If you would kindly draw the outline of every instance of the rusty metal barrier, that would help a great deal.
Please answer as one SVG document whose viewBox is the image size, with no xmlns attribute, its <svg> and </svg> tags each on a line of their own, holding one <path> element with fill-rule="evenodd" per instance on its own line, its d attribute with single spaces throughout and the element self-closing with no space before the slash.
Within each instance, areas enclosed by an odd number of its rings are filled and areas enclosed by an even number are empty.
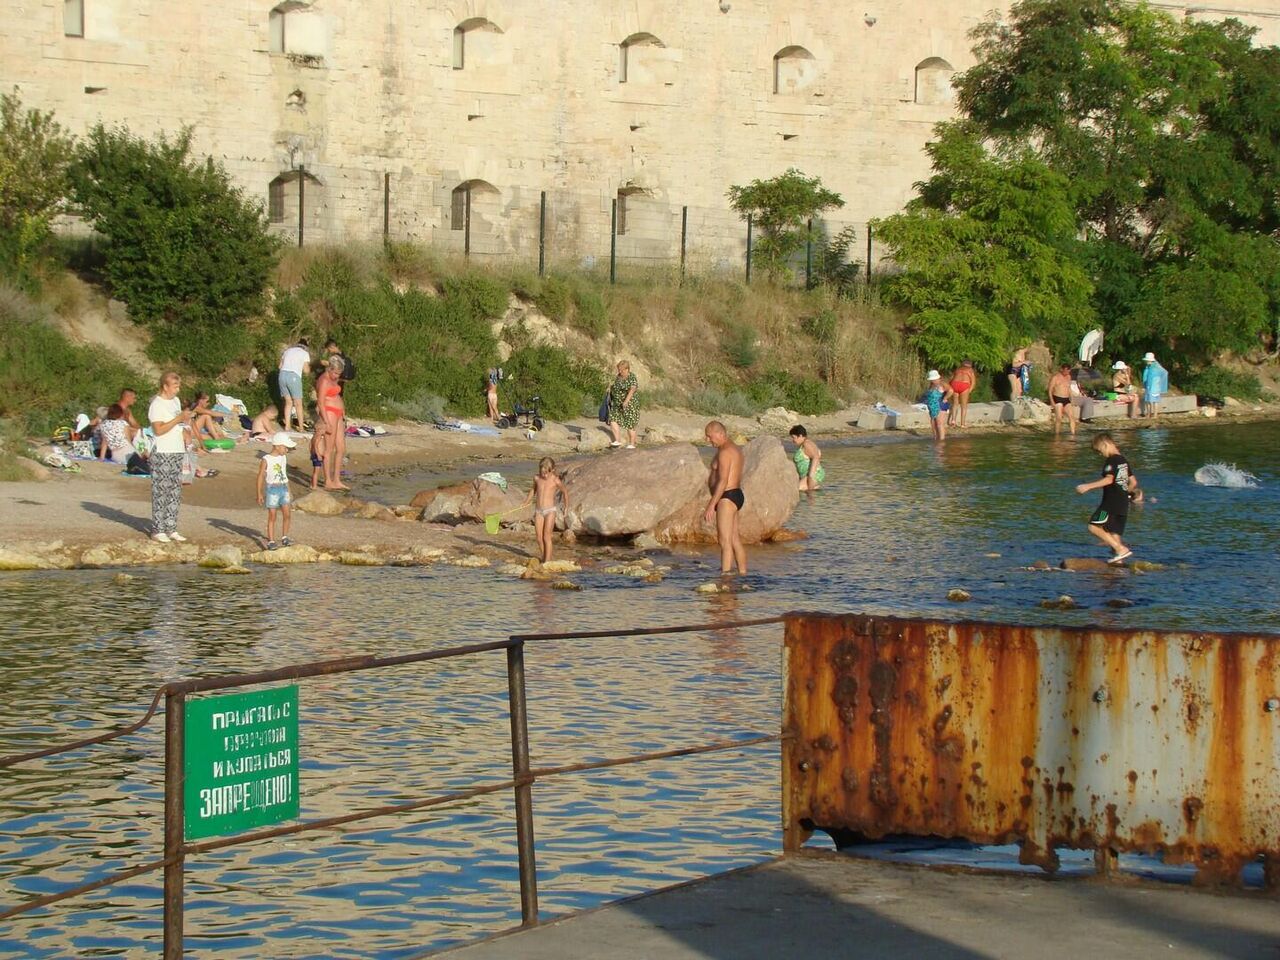
<svg viewBox="0 0 1280 960">
<path fill-rule="evenodd" d="M 532 787 L 540 779 L 649 761 L 741 749 L 786 739 L 783 734 L 767 734 L 553 767 L 532 767 L 527 724 L 524 654 L 526 642 L 631 637 L 729 630 L 784 622 L 781 616 L 734 622 L 657 628 L 516 635 L 508 639 L 386 657 L 363 656 L 312 662 L 265 671 L 174 682 L 161 686 L 140 720 L 81 740 L 29 752 L 0 757 L 0 769 L 109 742 L 141 730 L 154 717 L 162 700 L 165 704 L 164 815 L 164 852 L 161 858 L 0 910 L 2 921 L 159 870 L 164 870 L 163 917 L 163 958 L 181 960 L 184 947 L 184 870 L 187 856 L 271 838 L 326 829 L 383 816 L 408 813 L 505 790 L 514 790 L 522 927 L 538 924 L 538 907 Z M 186 843 L 183 833 L 184 704 L 192 694 L 470 656 L 497 651 L 506 652 L 513 777 L 460 791 L 371 808 L 344 815 L 298 822 L 195 843 Z"/>
<path fill-rule="evenodd" d="M 1267 887 L 1280 889 L 1280 636 L 1034 627 L 851 616 L 794 616 L 786 622 L 783 726 L 794 734 L 783 743 L 784 850 L 795 851 L 816 828 L 830 832 L 840 844 L 900 835 L 960 838 L 984 844 L 1021 843 L 1021 861 L 1055 871 L 1058 848 L 1095 849 L 1099 872 L 1111 872 L 1118 852 L 1157 854 L 1169 863 L 1194 864 L 1201 884 L 1240 884 L 1242 867 L 1262 857 Z"/>
</svg>

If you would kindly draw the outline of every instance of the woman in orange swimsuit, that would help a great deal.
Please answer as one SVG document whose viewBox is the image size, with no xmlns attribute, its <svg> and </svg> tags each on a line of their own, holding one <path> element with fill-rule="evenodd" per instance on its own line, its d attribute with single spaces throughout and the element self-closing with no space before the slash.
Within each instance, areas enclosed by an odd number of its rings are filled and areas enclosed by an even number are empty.
<svg viewBox="0 0 1280 960">
<path fill-rule="evenodd" d="M 955 369 L 949 386 L 954 399 L 949 416 L 948 425 L 963 428 L 967 427 L 967 410 L 970 393 L 976 385 L 976 372 L 971 360 L 964 360 L 960 366 Z"/>
<path fill-rule="evenodd" d="M 340 379 L 345 365 L 341 358 L 335 357 L 330 359 L 326 370 L 316 381 L 318 411 L 325 422 L 325 455 L 324 460 L 325 486 L 327 490 L 345 490 L 350 488 L 341 482 L 341 464 L 342 458 L 339 439 L 345 437 L 345 407 Z"/>
</svg>

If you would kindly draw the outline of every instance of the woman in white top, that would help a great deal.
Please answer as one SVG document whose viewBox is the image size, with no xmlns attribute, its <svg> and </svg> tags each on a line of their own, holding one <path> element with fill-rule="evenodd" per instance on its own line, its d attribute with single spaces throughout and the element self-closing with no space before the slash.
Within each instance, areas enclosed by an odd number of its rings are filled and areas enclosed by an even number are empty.
<svg viewBox="0 0 1280 960">
<path fill-rule="evenodd" d="M 184 410 L 178 397 L 181 381 L 178 374 L 171 371 L 162 375 L 160 393 L 150 403 L 148 416 L 155 438 L 150 458 L 152 487 L 153 539 L 165 543 L 172 541 L 183 542 L 187 539 L 176 531 L 181 496 L 183 463 L 186 453 L 185 428 L 194 415 L 192 410 Z"/>
</svg>

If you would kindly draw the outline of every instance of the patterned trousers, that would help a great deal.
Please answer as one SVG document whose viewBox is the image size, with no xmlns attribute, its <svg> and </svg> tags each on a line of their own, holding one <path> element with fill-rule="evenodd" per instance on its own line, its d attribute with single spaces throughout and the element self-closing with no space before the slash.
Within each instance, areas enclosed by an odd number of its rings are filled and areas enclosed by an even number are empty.
<svg viewBox="0 0 1280 960">
<path fill-rule="evenodd" d="M 153 453 L 150 458 L 151 466 L 153 532 L 169 534 L 176 531 L 179 509 L 181 501 L 181 474 L 185 453 Z"/>
</svg>

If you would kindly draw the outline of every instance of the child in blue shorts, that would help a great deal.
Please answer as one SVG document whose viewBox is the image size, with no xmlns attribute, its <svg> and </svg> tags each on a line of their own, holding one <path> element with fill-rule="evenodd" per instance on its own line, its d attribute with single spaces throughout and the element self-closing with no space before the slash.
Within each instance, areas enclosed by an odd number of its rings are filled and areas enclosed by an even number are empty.
<svg viewBox="0 0 1280 960">
<path fill-rule="evenodd" d="M 265 505 L 267 509 L 266 534 L 267 538 L 266 549 L 276 550 L 275 531 L 277 510 L 282 513 L 282 542 L 284 546 L 291 546 L 289 535 L 291 515 L 287 453 L 297 445 L 286 432 L 278 432 L 271 439 L 271 452 L 261 458 L 257 481 L 257 496 L 259 505 Z"/>
</svg>

